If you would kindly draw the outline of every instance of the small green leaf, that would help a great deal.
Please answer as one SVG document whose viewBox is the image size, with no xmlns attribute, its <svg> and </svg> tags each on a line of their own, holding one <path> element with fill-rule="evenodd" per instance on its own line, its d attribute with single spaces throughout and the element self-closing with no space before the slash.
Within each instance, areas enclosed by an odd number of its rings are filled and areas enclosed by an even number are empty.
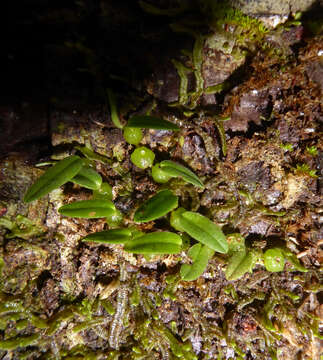
<svg viewBox="0 0 323 360">
<path fill-rule="evenodd" d="M 146 147 L 142 146 L 135 149 L 133 153 L 132 153 L 130 157 L 133 164 L 139 168 L 144 169 L 145 169 L 152 166 L 155 158 L 155 154 L 151 150 Z"/>
<path fill-rule="evenodd" d="M 75 176 L 70 180 L 73 182 L 88 189 L 97 190 L 99 189 L 102 183 L 102 179 L 100 175 L 94 170 L 88 166 L 83 166 L 76 176 Z"/>
<path fill-rule="evenodd" d="M 123 244 L 130 240 L 132 234 L 130 230 L 128 229 L 112 229 L 114 230 L 103 231 L 94 233 L 89 235 L 82 239 L 83 242 L 87 242 L 89 241 L 98 243 L 115 244 Z"/>
<path fill-rule="evenodd" d="M 160 168 L 166 173 L 171 176 L 176 177 L 182 177 L 185 181 L 202 188 L 204 188 L 204 186 L 200 179 L 190 170 L 182 165 L 179 164 L 175 162 L 167 160 L 165 160 L 160 163 Z"/>
<path fill-rule="evenodd" d="M 180 273 L 183 280 L 188 281 L 192 281 L 197 279 L 201 275 L 202 275 L 206 268 L 209 260 L 214 254 L 214 251 L 208 247 L 204 245 L 204 246 L 199 243 L 193 245 L 188 252 L 188 256 L 191 257 L 193 262 L 192 265 L 184 264 L 181 266 Z"/>
<path fill-rule="evenodd" d="M 245 249 L 241 249 L 243 250 L 237 251 L 230 257 L 227 268 L 226 267 L 225 273 L 227 280 L 235 280 L 241 277 L 247 272 L 252 272 L 253 266 L 254 268 L 256 258 L 255 254 L 251 251 L 246 251 Z"/>
<path fill-rule="evenodd" d="M 124 249 L 129 252 L 143 254 L 170 254 L 179 253 L 181 249 L 182 240 L 180 236 L 174 233 L 168 232 L 154 232 L 146 234 L 131 241 L 126 243 Z"/>
<path fill-rule="evenodd" d="M 108 99 L 110 107 L 111 119 L 115 126 L 118 128 L 122 129 L 123 127 L 122 123 L 120 121 L 117 110 L 117 105 L 115 96 L 113 92 L 109 89 L 107 89 Z"/>
<path fill-rule="evenodd" d="M 71 217 L 88 218 L 101 218 L 109 216 L 114 213 L 116 209 L 114 205 L 111 201 L 105 200 L 82 200 L 65 205 L 59 208 L 58 211 L 62 215 Z"/>
<path fill-rule="evenodd" d="M 138 208 L 134 216 L 134 222 L 146 222 L 157 219 L 165 215 L 170 211 L 174 209 L 178 206 L 178 197 L 174 195 L 171 191 L 167 190 L 163 190 L 158 193 L 152 197 Z"/>
<path fill-rule="evenodd" d="M 138 128 L 154 129 L 159 130 L 166 130 L 179 131 L 180 129 L 177 125 L 173 123 L 157 117 L 148 115 L 137 115 L 130 118 L 127 124 L 127 127 Z"/>
<path fill-rule="evenodd" d="M 76 145 L 75 149 L 79 150 L 86 158 L 93 161 L 97 161 L 105 164 L 109 164 L 112 163 L 111 159 L 110 159 L 105 156 L 98 154 L 88 147 L 84 146 L 85 147 L 77 146 Z"/>
<path fill-rule="evenodd" d="M 112 200 L 113 198 L 112 188 L 111 185 L 105 182 L 104 182 L 100 185 L 102 186 L 98 189 L 93 191 L 93 199 L 98 200 Z"/>
<path fill-rule="evenodd" d="M 227 240 L 220 227 L 214 223 L 206 217 L 198 213 L 194 212 L 189 212 L 187 211 L 180 215 L 179 220 L 180 227 L 192 237 L 196 240 L 200 242 L 214 250 L 221 253 L 228 253 L 228 245 Z"/>
<path fill-rule="evenodd" d="M 274 272 L 279 272 L 284 270 L 285 263 L 285 259 L 283 251 L 279 248 L 273 248 L 265 251 L 264 256 L 264 265 L 267 271 Z"/>
<path fill-rule="evenodd" d="M 162 170 L 160 168 L 159 164 L 155 164 L 152 168 L 152 177 L 155 182 L 163 184 L 167 182 L 173 177 L 169 175 Z"/>
<path fill-rule="evenodd" d="M 77 156 L 70 156 L 58 162 L 50 168 L 29 188 L 24 197 L 24 202 L 28 203 L 37 199 L 45 195 L 69 181 L 79 172 L 83 165 L 83 162 L 81 158 Z"/>
<path fill-rule="evenodd" d="M 138 145 L 141 141 L 143 137 L 143 134 L 142 129 L 138 128 L 134 128 L 126 126 L 123 131 L 123 136 L 126 142 L 133 145 Z"/>
</svg>

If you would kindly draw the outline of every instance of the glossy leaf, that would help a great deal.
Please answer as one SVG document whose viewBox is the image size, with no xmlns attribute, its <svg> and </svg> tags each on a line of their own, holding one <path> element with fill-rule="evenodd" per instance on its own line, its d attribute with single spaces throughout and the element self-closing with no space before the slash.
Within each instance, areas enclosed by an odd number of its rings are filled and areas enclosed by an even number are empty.
<svg viewBox="0 0 323 360">
<path fill-rule="evenodd" d="M 24 201 L 28 203 L 37 199 L 45 195 L 69 181 L 79 172 L 83 165 L 83 162 L 81 158 L 77 156 L 70 156 L 58 162 L 53 166 L 46 171 L 42 176 L 38 178 L 36 182 L 29 188 L 24 197 Z"/>
<path fill-rule="evenodd" d="M 201 275 L 202 275 L 206 268 L 209 260 L 214 254 L 214 251 L 208 247 L 199 243 L 192 246 L 188 252 L 188 256 L 191 257 L 193 262 L 192 265 L 187 264 L 183 264 L 181 267 L 180 272 L 182 279 L 186 281 L 192 281 L 197 279 Z"/>
<path fill-rule="evenodd" d="M 128 124 L 127 122 L 127 127 L 138 128 L 154 129 L 159 130 L 166 130 L 179 131 L 180 129 L 177 125 L 164 119 L 153 116 L 147 115 L 135 115 L 129 119 Z"/>
<path fill-rule="evenodd" d="M 77 184 L 86 188 L 94 190 L 98 190 L 100 187 L 102 183 L 102 179 L 100 175 L 94 170 L 88 166 L 83 166 L 79 172 L 78 171 L 77 175 L 72 178 L 71 181 Z"/>
<path fill-rule="evenodd" d="M 112 200 L 113 198 L 112 188 L 111 185 L 105 182 L 103 182 L 100 187 L 99 189 L 93 191 L 93 199 L 98 200 Z"/>
<path fill-rule="evenodd" d="M 106 200 L 82 200 L 65 205 L 58 209 L 58 212 L 63 215 L 71 217 L 88 218 L 101 218 L 109 216 L 116 211 L 114 204 L 110 201 Z"/>
<path fill-rule="evenodd" d="M 130 157 L 133 164 L 139 168 L 144 169 L 145 169 L 152 166 L 155 158 L 155 154 L 151 150 L 146 147 L 139 147 L 134 150 Z"/>
<path fill-rule="evenodd" d="M 125 250 L 129 252 L 143 254 L 172 254 L 180 252 L 181 248 L 182 240 L 180 236 L 174 233 L 170 232 L 152 232 L 154 233 L 149 233 L 137 238 L 130 241 L 125 244 Z"/>
<path fill-rule="evenodd" d="M 134 128 L 126 126 L 123 131 L 123 136 L 126 142 L 133 145 L 139 145 L 143 137 L 143 134 L 142 129 L 138 128 Z"/>
<path fill-rule="evenodd" d="M 204 186 L 200 179 L 190 170 L 184 166 L 175 162 L 169 160 L 165 160 L 160 163 L 160 168 L 166 173 L 171 176 L 176 177 L 181 177 L 187 182 L 199 187 L 204 188 Z"/>
<path fill-rule="evenodd" d="M 165 215 L 169 212 L 174 209 L 178 206 L 178 197 L 173 194 L 170 190 L 162 190 L 148 200 L 138 208 L 134 216 L 134 222 L 146 222 L 157 219 Z"/>
<path fill-rule="evenodd" d="M 230 258 L 225 273 L 227 280 L 235 280 L 241 277 L 247 272 L 252 272 L 253 266 L 254 268 L 256 258 L 253 252 L 244 250 L 243 248 L 243 250 L 235 252 Z"/>
<path fill-rule="evenodd" d="M 214 223 L 206 217 L 200 214 L 195 212 L 191 212 L 187 211 L 180 215 L 179 220 L 180 227 L 192 237 L 196 240 L 200 242 L 214 250 L 221 253 L 228 253 L 228 245 L 227 240 L 220 227 Z"/>
<path fill-rule="evenodd" d="M 132 234 L 130 230 L 128 229 L 112 229 L 114 230 L 103 231 L 94 233 L 89 235 L 82 239 L 83 242 L 94 242 L 98 243 L 115 244 L 121 244 L 125 243 L 130 240 Z"/>
<path fill-rule="evenodd" d="M 285 263 L 285 259 L 283 251 L 279 248 L 273 248 L 265 251 L 264 256 L 264 264 L 267 271 L 274 272 L 279 272 L 284 270 Z"/>
</svg>

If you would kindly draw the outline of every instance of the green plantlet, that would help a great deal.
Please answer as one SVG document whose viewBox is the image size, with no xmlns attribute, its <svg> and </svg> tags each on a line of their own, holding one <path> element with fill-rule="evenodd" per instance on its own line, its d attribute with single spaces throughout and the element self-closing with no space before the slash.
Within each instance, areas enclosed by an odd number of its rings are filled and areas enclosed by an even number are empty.
<svg viewBox="0 0 323 360">
<path fill-rule="evenodd" d="M 144 254 L 172 254 L 179 253 L 181 249 L 182 241 L 181 237 L 175 233 L 169 232 L 153 232 L 144 235 L 140 237 L 134 239 L 126 243 L 124 249 L 129 252 L 133 253 Z"/>
<path fill-rule="evenodd" d="M 197 279 L 201 275 L 202 275 L 206 268 L 209 260 L 214 255 L 214 251 L 208 247 L 199 243 L 197 243 L 190 248 L 188 252 L 188 256 L 192 258 L 193 263 L 192 265 L 184 264 L 182 265 L 180 270 L 181 278 L 186 281 L 192 281 Z"/>
<path fill-rule="evenodd" d="M 148 115 L 137 115 L 130 118 L 127 124 L 128 127 L 137 128 L 153 129 L 160 130 L 166 130 L 179 131 L 180 129 L 177 125 L 173 123 L 157 117 Z"/>
<path fill-rule="evenodd" d="M 109 216 L 114 213 L 116 209 L 114 205 L 111 201 L 105 200 L 82 200 L 65 205 L 59 208 L 58 211 L 62 215 L 71 217 L 88 218 L 103 218 Z"/>
<path fill-rule="evenodd" d="M 156 164 L 152 167 L 152 175 L 153 179 L 155 182 L 163 184 L 163 183 L 167 183 L 173 176 L 172 176 L 168 174 L 160 168 L 160 163 Z"/>
<path fill-rule="evenodd" d="M 312 156 L 314 157 L 318 155 L 318 151 L 316 146 L 309 146 L 311 147 L 306 147 L 306 151 Z"/>
<path fill-rule="evenodd" d="M 214 223 L 206 217 L 198 213 L 186 211 L 181 214 L 178 218 L 179 226 L 193 238 L 214 250 L 221 253 L 228 253 L 228 245 L 227 240 L 220 227 Z"/>
<path fill-rule="evenodd" d="M 265 251 L 264 256 L 264 265 L 267 271 L 274 272 L 279 272 L 284 270 L 285 262 L 285 258 L 283 252 L 280 248 L 273 248 Z"/>
<path fill-rule="evenodd" d="M 255 265 L 257 257 L 252 251 L 247 251 L 246 249 L 242 249 L 233 253 L 233 254 L 229 259 L 227 267 L 225 271 L 226 279 L 231 281 L 238 279 L 244 275 L 248 271 L 251 273 Z"/>
<path fill-rule="evenodd" d="M 201 188 L 205 188 L 201 180 L 190 170 L 184 166 L 172 161 L 166 160 L 165 160 L 160 163 L 160 167 L 164 172 L 170 176 L 183 178 L 185 181 L 190 183 Z"/>
<path fill-rule="evenodd" d="M 280 147 L 285 151 L 293 151 L 293 145 L 289 143 L 285 143 L 287 144 L 281 144 Z"/>
<path fill-rule="evenodd" d="M 316 170 L 311 170 L 308 164 L 297 164 L 296 166 L 295 173 L 298 173 L 307 175 L 313 178 L 317 178 L 318 176 L 316 174 Z"/>
<path fill-rule="evenodd" d="M 37 199 L 49 193 L 69 181 L 79 172 L 83 165 L 83 162 L 81 158 L 77 156 L 70 156 L 58 162 L 50 168 L 40 177 L 37 180 L 27 191 L 24 197 L 24 202 L 28 203 Z"/>
<path fill-rule="evenodd" d="M 174 209 L 178 206 L 178 197 L 173 194 L 170 190 L 162 190 L 148 200 L 138 208 L 134 216 L 134 222 L 146 222 L 154 220 L 159 218 L 165 215 L 170 211 Z"/>
<path fill-rule="evenodd" d="M 126 142 L 133 145 L 138 145 L 141 141 L 143 137 L 143 133 L 141 129 L 140 128 L 130 127 L 126 126 L 123 131 L 123 136 Z"/>
<path fill-rule="evenodd" d="M 145 169 L 152 166 L 154 161 L 155 155 L 151 150 L 145 147 L 140 147 L 136 149 L 135 149 L 133 153 L 131 155 L 131 160 L 134 165 L 141 169 Z"/>
<path fill-rule="evenodd" d="M 89 235 L 82 239 L 83 242 L 93 242 L 107 244 L 123 244 L 130 240 L 132 234 L 130 230 L 128 229 L 112 229 L 114 230 L 103 231 L 94 233 Z"/>
<path fill-rule="evenodd" d="M 111 119 L 113 123 L 117 128 L 122 129 L 123 127 L 122 123 L 120 121 L 117 110 L 117 105 L 115 96 L 113 92 L 109 89 L 107 89 L 108 100 L 110 107 Z"/>
<path fill-rule="evenodd" d="M 100 175 L 94 170 L 88 166 L 83 166 L 77 174 L 77 175 L 72 178 L 71 181 L 77 184 L 86 188 L 94 190 L 98 190 L 100 187 L 102 183 L 102 179 Z"/>
<path fill-rule="evenodd" d="M 112 188 L 111 185 L 105 182 L 103 182 L 100 187 L 99 189 L 93 191 L 93 199 L 98 200 L 112 200 L 113 196 L 112 192 Z"/>
</svg>

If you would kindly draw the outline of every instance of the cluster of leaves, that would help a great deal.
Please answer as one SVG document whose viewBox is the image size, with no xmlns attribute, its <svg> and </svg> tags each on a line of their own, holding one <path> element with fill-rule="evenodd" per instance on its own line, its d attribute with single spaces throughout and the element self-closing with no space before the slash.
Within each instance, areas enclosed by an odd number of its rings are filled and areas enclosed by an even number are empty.
<svg viewBox="0 0 323 360">
<path fill-rule="evenodd" d="M 106 162 L 102 156 L 94 153 L 91 149 L 77 147 L 85 158 L 74 155 L 68 157 L 56 163 L 45 172 L 28 190 L 24 198 L 24 202 L 31 202 L 47 194 L 57 188 L 70 181 L 93 191 L 92 199 L 73 202 L 59 208 L 58 212 L 64 216 L 84 218 L 106 218 L 108 224 L 113 225 L 112 229 L 94 233 L 88 235 L 81 241 L 109 244 L 122 244 L 127 252 L 147 255 L 164 254 L 176 254 L 186 249 L 181 237 L 192 238 L 197 242 L 188 250 L 187 256 L 191 259 L 191 263 L 182 265 L 180 271 L 181 279 L 188 281 L 196 280 L 205 270 L 209 261 L 213 256 L 215 252 L 227 254 L 228 263 L 225 271 L 226 279 L 235 281 L 247 272 L 251 272 L 258 261 L 262 263 L 269 272 L 283 271 L 286 259 L 291 264 L 290 268 L 305 271 L 296 257 L 285 249 L 276 248 L 268 249 L 263 255 L 260 250 L 250 249 L 246 247 L 244 238 L 239 234 L 232 234 L 225 236 L 220 227 L 202 214 L 179 207 L 179 198 L 168 189 L 161 190 L 138 207 L 132 220 L 138 224 L 152 221 L 169 215 L 169 223 L 178 233 L 167 231 L 157 231 L 149 233 L 143 233 L 135 227 L 129 228 L 114 228 L 122 223 L 122 215 L 112 201 L 112 188 L 107 182 L 103 182 L 101 176 L 91 167 L 93 160 Z M 127 126 L 122 125 L 117 115 L 115 99 L 113 94 L 110 90 L 109 97 L 112 120 L 117 127 L 122 128 L 125 140 L 136 147 L 142 141 L 142 128 L 178 131 L 179 127 L 170 122 L 153 116 L 134 116 L 128 122 Z M 198 176 L 185 166 L 169 160 L 165 160 L 154 165 L 151 172 L 153 179 L 159 183 L 165 183 L 174 177 L 180 177 L 185 181 L 200 188 L 205 188 Z M 138 167 L 144 169 L 152 166 L 156 155 L 149 149 L 145 147 L 138 147 L 131 153 L 131 161 Z"/>
<path fill-rule="evenodd" d="M 38 199 L 68 182 L 72 182 L 93 191 L 92 200 L 83 200 L 64 205 L 57 210 L 63 216 L 94 219 L 99 218 L 106 218 L 108 223 L 120 224 L 122 215 L 116 208 L 112 200 L 112 187 L 107 183 L 102 181 L 102 177 L 90 166 L 94 163 L 89 160 L 102 161 L 91 149 L 77 147 L 85 158 L 75 155 L 70 156 L 56 163 L 51 167 L 29 188 L 24 197 L 24 201 L 28 203 Z M 213 255 L 215 250 L 225 254 L 228 250 L 227 240 L 220 227 L 203 215 L 180 208 L 174 211 L 178 206 L 178 198 L 168 189 L 158 192 L 139 207 L 135 213 L 133 219 L 135 223 L 143 223 L 155 220 L 166 215 L 172 211 L 170 218 L 170 224 L 178 231 L 186 233 L 199 242 L 190 249 L 188 254 L 192 259 L 193 265 L 183 264 L 181 271 L 183 280 L 193 280 L 202 274 L 209 260 Z M 182 237 L 175 232 L 159 231 L 144 233 L 135 228 L 114 228 L 109 230 L 93 233 L 85 237 L 82 241 L 110 244 L 123 244 L 125 250 L 129 252 L 148 255 L 163 254 L 175 254 L 183 250 Z M 125 127 L 121 123 L 117 115 L 115 99 L 111 90 L 108 94 L 110 104 L 112 120 L 116 127 L 123 128 L 125 140 L 134 145 L 139 145 L 142 138 L 142 128 L 175 130 L 180 130 L 175 124 L 152 116 L 133 116 Z M 174 177 L 180 177 L 185 181 L 203 189 L 203 182 L 187 167 L 169 160 L 165 160 L 153 166 L 152 175 L 156 182 L 163 183 Z M 150 149 L 143 147 L 137 147 L 131 155 L 131 160 L 136 166 L 144 169 L 153 165 L 154 155 Z"/>
</svg>

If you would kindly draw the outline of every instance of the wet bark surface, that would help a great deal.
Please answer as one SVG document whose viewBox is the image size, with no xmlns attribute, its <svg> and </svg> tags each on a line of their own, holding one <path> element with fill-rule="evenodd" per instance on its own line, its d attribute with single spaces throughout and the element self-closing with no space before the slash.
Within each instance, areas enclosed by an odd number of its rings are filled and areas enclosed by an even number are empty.
<svg viewBox="0 0 323 360">
<path fill-rule="evenodd" d="M 322 73 L 323 39 L 314 15 L 312 23 L 305 12 L 302 24 L 290 15 L 290 21 L 275 28 L 263 28 L 260 22 L 226 6 L 214 9 L 222 15 L 210 20 L 206 15 L 208 7 L 197 8 L 188 1 L 181 7 L 173 1 L 149 2 L 154 7 L 116 2 L 81 2 L 64 6 L 58 3 L 47 9 L 36 1 L 29 30 L 39 35 L 29 38 L 30 52 L 22 54 L 22 40 L 10 49 L 12 71 L 17 67 L 26 83 L 19 93 L 13 91 L 19 76 L 15 76 L 0 109 L 0 357 L 4 359 L 267 359 L 319 359 L 322 276 L 322 172 L 323 167 L 322 128 Z M 169 216 L 143 224 L 133 223 L 133 214 L 140 204 L 165 186 L 179 197 L 180 206 L 204 215 L 220 226 L 226 235 L 238 232 L 245 240 L 248 251 L 258 254 L 258 261 L 251 270 L 235 280 L 227 280 L 225 272 L 231 255 L 215 253 L 202 276 L 191 282 L 181 280 L 179 273 L 181 264 L 190 262 L 186 249 L 175 255 L 145 257 L 126 252 L 121 245 L 101 245 L 80 241 L 87 234 L 111 228 L 104 219 L 85 219 L 62 217 L 57 210 L 63 204 L 91 198 L 92 192 L 70 182 L 33 203 L 25 204 L 22 199 L 27 189 L 44 171 L 38 163 L 61 159 L 72 154 L 82 155 L 75 146 L 86 146 L 103 157 L 94 163 L 95 169 L 113 188 L 113 201 L 124 217 L 122 227 L 134 227 L 145 232 L 158 230 L 173 231 L 169 223 Z M 179 132 L 146 129 L 141 144 L 155 152 L 156 162 L 172 159 L 192 169 L 204 182 L 205 188 L 201 189 L 175 178 L 162 186 L 153 181 L 150 170 L 138 169 L 129 159 L 135 147 L 124 140 L 122 133 L 112 122 L 105 92 L 108 86 L 116 93 L 120 120 L 125 123 L 132 115 L 150 113 L 176 123 L 180 128 Z M 275 246 L 291 253 L 283 271 L 275 273 L 265 270 L 262 253 Z M 40 53 L 44 60 L 41 67 L 34 65 L 30 74 L 21 64 L 23 59 L 32 58 L 39 64 Z M 26 29 L 26 18 L 21 9 L 16 20 L 21 29 Z M 26 95 L 36 68 L 43 74 L 34 82 L 33 91 Z"/>
</svg>

